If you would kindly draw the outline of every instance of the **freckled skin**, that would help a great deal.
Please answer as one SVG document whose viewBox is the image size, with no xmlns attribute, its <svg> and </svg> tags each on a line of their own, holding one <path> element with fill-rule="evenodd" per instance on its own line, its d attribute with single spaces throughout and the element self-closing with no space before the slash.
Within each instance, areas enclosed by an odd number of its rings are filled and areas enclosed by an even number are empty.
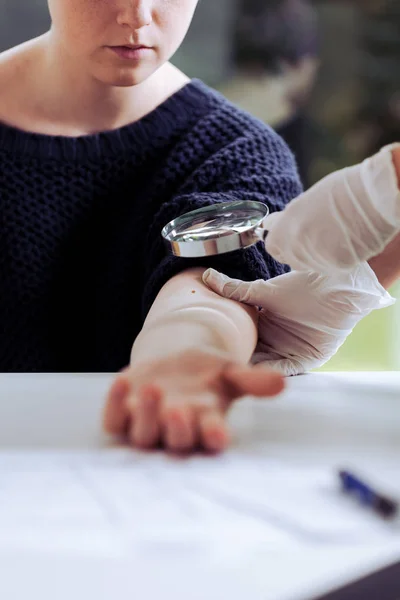
<svg viewBox="0 0 400 600">
<path fill-rule="evenodd" d="M 136 85 L 144 81 L 171 58 L 181 44 L 186 34 L 199 0 L 125 0 L 47 0 L 52 20 L 52 31 L 59 47 L 70 59 L 77 61 L 94 79 L 110 85 L 127 86 Z M 107 47 L 128 44 L 126 43 L 150 45 L 154 50 L 140 63 L 135 66 L 123 64 Z"/>
</svg>

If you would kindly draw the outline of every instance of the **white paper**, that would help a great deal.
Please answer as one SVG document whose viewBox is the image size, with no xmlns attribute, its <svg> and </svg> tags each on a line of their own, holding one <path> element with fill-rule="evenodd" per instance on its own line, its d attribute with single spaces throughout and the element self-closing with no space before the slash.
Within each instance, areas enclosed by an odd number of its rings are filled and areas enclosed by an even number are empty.
<svg viewBox="0 0 400 600">
<path fill-rule="evenodd" d="M 126 449 L 66 452 L 0 452 L 0 549 L 24 549 L 97 555 L 122 556 L 138 552 L 151 555 L 212 556 L 218 561 L 253 551 L 291 547 L 314 543 L 358 543 L 400 536 L 400 530 L 383 522 L 375 515 L 341 494 L 334 472 L 326 468 L 311 468 L 264 458 L 245 457 L 231 452 L 222 457 L 174 459 L 162 454 L 140 454 Z"/>
<path fill-rule="evenodd" d="M 208 555 L 210 551 L 224 553 L 229 546 L 229 540 L 243 539 L 243 545 L 256 543 L 276 546 L 288 543 L 290 536 L 273 525 L 261 523 L 251 515 L 240 513 L 186 487 L 187 467 L 190 463 L 175 461 L 163 455 L 145 455 L 127 450 L 102 450 L 91 452 L 0 452 L 0 549 L 8 547 L 86 553 L 121 555 L 134 552 L 196 554 Z"/>
</svg>

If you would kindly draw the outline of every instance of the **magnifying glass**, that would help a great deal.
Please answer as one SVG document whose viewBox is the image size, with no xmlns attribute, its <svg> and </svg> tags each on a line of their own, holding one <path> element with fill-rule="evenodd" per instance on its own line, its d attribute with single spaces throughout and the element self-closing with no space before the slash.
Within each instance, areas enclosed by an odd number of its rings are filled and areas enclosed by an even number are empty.
<svg viewBox="0 0 400 600">
<path fill-rule="evenodd" d="M 267 233 L 262 224 L 270 212 L 268 208 L 264 203 L 253 201 L 235 201 L 215 204 L 186 213 L 167 224 L 162 230 L 162 236 L 166 245 L 174 256 L 191 258 L 218 255 L 249 247 L 260 241 L 264 241 Z"/>
</svg>

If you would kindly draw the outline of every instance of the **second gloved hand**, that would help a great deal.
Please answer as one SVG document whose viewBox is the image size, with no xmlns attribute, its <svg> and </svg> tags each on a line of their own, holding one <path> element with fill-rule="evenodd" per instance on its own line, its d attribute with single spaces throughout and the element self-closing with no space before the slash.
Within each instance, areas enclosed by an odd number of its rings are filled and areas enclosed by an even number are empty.
<svg viewBox="0 0 400 600">
<path fill-rule="evenodd" d="M 358 264 L 380 254 L 400 230 L 400 193 L 398 181 L 400 181 L 400 143 L 384 148 L 377 154 L 358 165 L 335 172 L 323 179 L 303 194 L 287 205 L 283 211 L 271 214 L 265 221 L 265 227 L 269 231 L 265 243 L 267 252 L 279 261 L 290 265 L 292 269 L 328 274 L 338 270 L 351 269 Z"/>
<path fill-rule="evenodd" d="M 359 321 L 375 309 L 383 308 L 393 304 L 394 300 L 379 283 L 374 273 L 367 263 L 362 263 L 351 271 L 343 272 L 333 276 L 323 276 L 312 272 L 294 271 L 268 281 L 260 280 L 252 282 L 245 282 L 229 278 L 212 269 L 208 269 L 203 276 L 204 283 L 217 293 L 225 297 L 260 308 L 259 330 L 259 340 L 252 360 L 253 364 L 264 363 L 269 368 L 278 370 L 285 375 L 295 375 L 320 367 L 334 355 Z"/>
</svg>

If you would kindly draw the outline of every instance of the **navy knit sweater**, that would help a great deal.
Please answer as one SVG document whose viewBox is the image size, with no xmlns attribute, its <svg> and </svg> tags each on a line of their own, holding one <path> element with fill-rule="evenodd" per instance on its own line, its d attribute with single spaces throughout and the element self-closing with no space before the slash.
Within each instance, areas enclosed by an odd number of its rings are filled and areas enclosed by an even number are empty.
<svg viewBox="0 0 400 600">
<path fill-rule="evenodd" d="M 247 250 L 205 260 L 178 259 L 167 255 L 160 233 L 166 223 L 184 212 L 212 203 L 237 199 L 252 199 L 266 202 L 272 211 L 279 210 L 301 191 L 298 176 L 292 156 L 280 138 L 264 125 L 238 109 L 200 81 L 193 80 L 144 118 L 117 130 L 75 138 L 39 135 L 0 124 L 0 371 L 114 372 L 128 364 L 132 345 L 159 290 L 172 275 L 193 265 L 215 266 L 232 276 L 248 280 L 273 277 L 284 272 L 284 267 L 265 254 L 262 244 Z"/>
</svg>

